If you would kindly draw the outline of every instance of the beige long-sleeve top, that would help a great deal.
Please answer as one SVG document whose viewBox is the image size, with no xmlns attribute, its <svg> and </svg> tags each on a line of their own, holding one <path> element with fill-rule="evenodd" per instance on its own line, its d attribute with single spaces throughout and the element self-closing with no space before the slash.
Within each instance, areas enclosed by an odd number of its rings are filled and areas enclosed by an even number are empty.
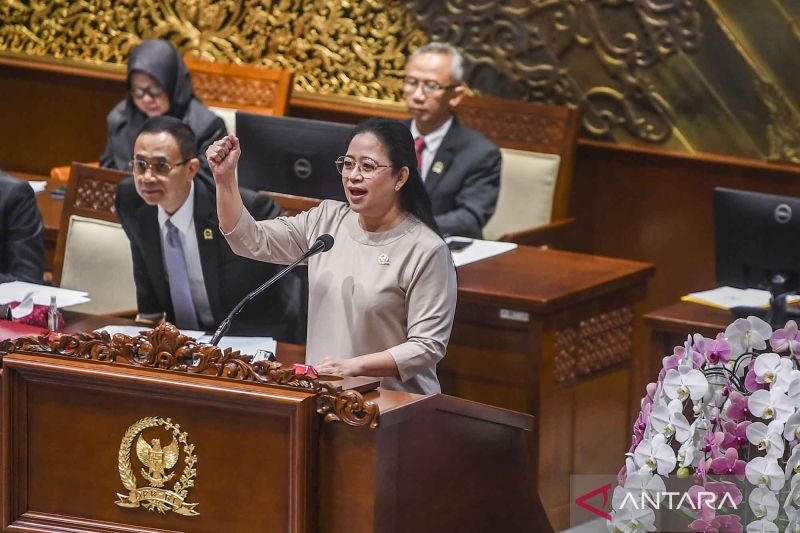
<svg viewBox="0 0 800 533">
<path fill-rule="evenodd" d="M 416 218 L 409 215 L 396 228 L 383 232 L 367 232 L 360 227 L 357 214 L 345 203 L 327 200 L 315 208 L 292 217 L 280 217 L 256 222 L 245 209 L 236 226 L 226 237 L 234 252 L 245 257 L 287 265 L 302 255 L 319 236 L 327 233 L 335 237 L 332 249 L 309 258 L 309 309 L 306 359 L 309 364 L 318 364 L 324 357 L 347 358 L 387 350 L 395 360 L 400 378 L 387 377 L 382 380 L 383 388 L 426 394 L 440 391 L 435 366 L 445 353 L 452 327 L 456 302 L 456 276 L 451 254 L 442 239 Z"/>
</svg>

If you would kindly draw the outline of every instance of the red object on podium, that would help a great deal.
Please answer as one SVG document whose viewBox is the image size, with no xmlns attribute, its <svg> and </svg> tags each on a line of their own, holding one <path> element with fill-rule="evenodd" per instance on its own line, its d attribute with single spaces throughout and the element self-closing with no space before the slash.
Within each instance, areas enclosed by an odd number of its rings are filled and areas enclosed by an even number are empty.
<svg viewBox="0 0 800 533">
<path fill-rule="evenodd" d="M 47 329 L 41 327 L 28 325 L 23 323 L 5 320 L 0 320 L 0 341 L 9 339 L 13 339 L 21 337 L 43 335 L 48 333 Z"/>
</svg>

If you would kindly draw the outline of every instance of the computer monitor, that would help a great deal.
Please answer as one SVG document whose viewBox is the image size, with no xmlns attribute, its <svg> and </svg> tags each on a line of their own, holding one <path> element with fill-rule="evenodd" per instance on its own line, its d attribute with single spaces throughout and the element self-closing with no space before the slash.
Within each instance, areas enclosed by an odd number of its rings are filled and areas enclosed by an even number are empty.
<svg viewBox="0 0 800 533">
<path fill-rule="evenodd" d="M 717 284 L 741 288 L 761 288 L 777 293 L 800 289 L 800 198 L 724 188 L 715 188 L 714 195 L 716 273 Z"/>
<path fill-rule="evenodd" d="M 354 129 L 352 125 L 289 117 L 280 117 L 236 112 L 236 134 L 240 140 L 242 153 L 238 166 L 239 185 L 255 190 L 265 190 L 315 198 L 346 200 L 341 179 L 334 162 L 337 158 L 346 153 L 347 143 Z"/>
</svg>

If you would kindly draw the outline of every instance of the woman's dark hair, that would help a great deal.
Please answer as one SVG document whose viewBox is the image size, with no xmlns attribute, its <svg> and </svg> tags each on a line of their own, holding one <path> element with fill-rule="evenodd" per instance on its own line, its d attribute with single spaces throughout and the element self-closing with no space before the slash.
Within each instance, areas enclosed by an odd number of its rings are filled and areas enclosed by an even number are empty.
<svg viewBox="0 0 800 533">
<path fill-rule="evenodd" d="M 400 190 L 400 205 L 407 212 L 415 216 L 438 235 L 442 235 L 434 218 L 430 199 L 425 188 L 417 167 L 417 158 L 413 138 L 408 127 L 401 122 L 391 119 L 375 117 L 368 119 L 357 126 L 348 140 L 348 146 L 355 136 L 364 133 L 372 133 L 381 141 L 387 153 L 394 171 L 398 171 L 405 167 L 409 170 L 409 178 Z"/>
</svg>

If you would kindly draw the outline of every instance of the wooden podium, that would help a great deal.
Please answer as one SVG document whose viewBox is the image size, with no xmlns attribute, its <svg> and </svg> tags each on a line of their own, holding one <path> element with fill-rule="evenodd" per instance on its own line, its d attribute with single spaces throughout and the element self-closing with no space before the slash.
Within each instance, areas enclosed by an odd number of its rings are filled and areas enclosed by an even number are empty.
<svg viewBox="0 0 800 533">
<path fill-rule="evenodd" d="M 365 378 L 324 381 L 269 361 L 252 362 L 249 356 L 199 345 L 169 324 L 137 337 L 99 333 L 26 338 L 2 342 L 2 530 L 33 532 L 300 532 L 547 531 L 551 531 L 535 491 L 533 417 L 443 395 L 422 396 L 376 389 L 377 381 Z"/>
</svg>

